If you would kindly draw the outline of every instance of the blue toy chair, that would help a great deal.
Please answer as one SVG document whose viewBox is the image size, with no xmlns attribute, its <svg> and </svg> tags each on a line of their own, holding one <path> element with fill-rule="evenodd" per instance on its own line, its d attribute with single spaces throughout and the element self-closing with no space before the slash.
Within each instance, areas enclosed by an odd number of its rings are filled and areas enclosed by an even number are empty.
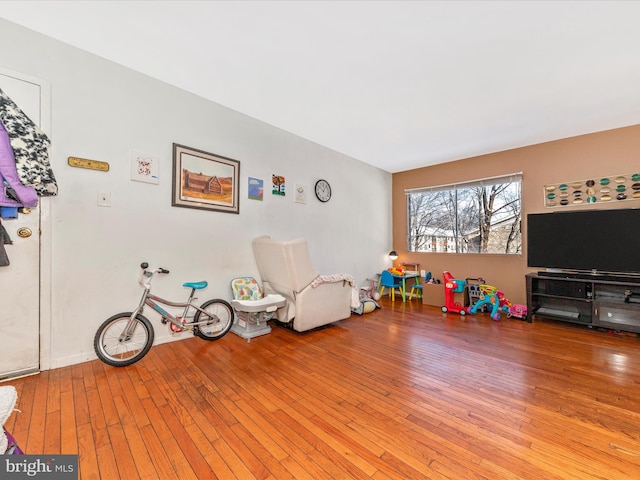
<svg viewBox="0 0 640 480">
<path fill-rule="evenodd" d="M 409 295 L 409 299 L 410 301 L 413 297 L 415 291 L 416 297 L 417 299 L 421 299 L 423 295 L 423 288 L 422 283 L 417 283 L 418 281 L 416 278 L 416 282 L 413 286 L 412 284 L 411 290 Z M 432 276 L 431 272 L 427 272 L 425 275 L 424 280 L 425 283 L 431 280 Z"/>
<path fill-rule="evenodd" d="M 399 289 L 400 295 L 402 295 L 402 280 L 393 276 L 389 271 L 385 270 L 381 273 L 380 286 L 381 284 L 380 297 L 384 294 L 385 287 L 391 289 L 392 301 L 395 301 L 395 289 Z"/>
</svg>

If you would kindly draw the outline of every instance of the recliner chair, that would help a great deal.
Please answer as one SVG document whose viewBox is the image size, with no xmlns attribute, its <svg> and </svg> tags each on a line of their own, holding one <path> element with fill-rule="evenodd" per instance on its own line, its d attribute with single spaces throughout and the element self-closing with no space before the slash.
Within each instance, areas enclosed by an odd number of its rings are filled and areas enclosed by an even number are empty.
<svg viewBox="0 0 640 480">
<path fill-rule="evenodd" d="M 262 282 L 263 290 L 266 294 L 272 293 L 284 296 L 287 300 L 286 306 L 278 310 L 274 318 L 298 332 L 302 332 L 348 318 L 351 314 L 351 309 L 360 306 L 359 295 L 352 276 L 346 274 L 320 275 L 311 262 L 308 252 L 307 241 L 301 238 L 287 241 L 273 240 L 268 235 L 253 239 L 252 244 Z"/>
</svg>

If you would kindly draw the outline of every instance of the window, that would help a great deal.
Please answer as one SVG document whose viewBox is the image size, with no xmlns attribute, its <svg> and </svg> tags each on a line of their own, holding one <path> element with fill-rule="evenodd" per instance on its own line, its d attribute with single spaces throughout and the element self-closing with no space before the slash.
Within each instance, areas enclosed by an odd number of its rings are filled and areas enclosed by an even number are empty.
<svg viewBox="0 0 640 480">
<path fill-rule="evenodd" d="M 521 189 L 522 173 L 509 175 L 463 183 L 406 190 L 408 222 L 408 251 L 413 252 L 481 253 L 496 254 L 522 254 L 521 227 Z"/>
</svg>

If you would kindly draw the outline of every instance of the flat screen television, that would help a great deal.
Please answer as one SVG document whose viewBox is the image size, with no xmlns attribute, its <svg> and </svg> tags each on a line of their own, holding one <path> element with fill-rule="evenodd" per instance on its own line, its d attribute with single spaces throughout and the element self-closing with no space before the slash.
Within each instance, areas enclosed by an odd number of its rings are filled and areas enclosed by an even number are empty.
<svg viewBox="0 0 640 480">
<path fill-rule="evenodd" d="M 640 274 L 640 209 L 622 209 L 592 210 L 527 214 L 527 266 L 551 270 L 564 270 L 594 273 L 617 273 Z"/>
</svg>

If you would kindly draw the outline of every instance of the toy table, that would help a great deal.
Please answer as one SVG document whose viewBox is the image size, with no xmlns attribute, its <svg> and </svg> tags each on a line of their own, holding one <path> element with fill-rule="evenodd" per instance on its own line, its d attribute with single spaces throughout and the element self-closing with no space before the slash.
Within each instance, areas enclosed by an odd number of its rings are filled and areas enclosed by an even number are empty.
<svg viewBox="0 0 640 480">
<path fill-rule="evenodd" d="M 401 292 L 402 296 L 402 301 L 406 303 L 406 280 L 409 279 L 414 279 L 416 286 L 418 283 L 418 279 L 421 277 L 417 274 L 410 274 L 408 275 L 391 275 L 396 279 L 400 279 L 402 282 Z"/>
</svg>

